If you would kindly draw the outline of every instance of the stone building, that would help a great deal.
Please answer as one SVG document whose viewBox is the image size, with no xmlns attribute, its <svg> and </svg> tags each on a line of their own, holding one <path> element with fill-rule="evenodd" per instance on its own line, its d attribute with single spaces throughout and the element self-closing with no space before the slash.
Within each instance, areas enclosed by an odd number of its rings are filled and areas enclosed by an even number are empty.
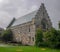
<svg viewBox="0 0 60 52">
<path fill-rule="evenodd" d="M 35 43 L 35 33 L 37 28 L 39 28 L 43 30 L 44 31 L 49 30 L 52 26 L 52 24 L 47 12 L 47 11 L 43 3 L 42 3 L 39 9 L 28 14 L 19 18 L 18 20 L 17 18 L 9 28 L 12 30 L 13 34 L 13 41 L 20 42 L 24 45 L 34 45 Z"/>
</svg>

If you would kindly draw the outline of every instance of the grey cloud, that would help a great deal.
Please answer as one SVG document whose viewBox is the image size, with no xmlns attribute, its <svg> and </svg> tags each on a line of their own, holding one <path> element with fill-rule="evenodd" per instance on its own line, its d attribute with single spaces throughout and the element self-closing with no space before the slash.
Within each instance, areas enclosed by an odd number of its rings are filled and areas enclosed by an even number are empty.
<svg viewBox="0 0 60 52">
<path fill-rule="evenodd" d="M 53 28 L 54 26 L 57 30 L 58 28 L 58 21 L 60 21 L 60 16 L 59 18 L 60 14 L 60 8 L 59 10 L 60 6 L 60 0 L 54 0 L 50 1 L 52 0 L 46 0 L 48 1 L 44 1 L 46 7 L 48 11 L 49 17 L 50 15 L 51 20 L 53 23 Z"/>
<path fill-rule="evenodd" d="M 53 23 L 53 25 L 54 27 L 58 28 L 57 24 L 58 24 L 58 21 L 60 20 L 60 0 L 4 0 L 2 3 L 0 3 L 0 10 L 1 12 L 0 12 L 0 18 L 1 20 L 0 21 L 1 23 L 0 23 L 0 26 L 6 27 L 8 23 L 9 23 L 13 17 L 19 18 L 19 17 L 28 13 L 34 10 L 36 10 L 40 5 L 43 2 L 45 3 L 46 9 L 47 9 L 48 13 Z M 1 25 L 2 23 L 3 25 Z M 5 17 L 5 16 L 7 16 Z M 8 23 L 7 22 L 8 21 Z M 1 14 L 2 13 L 2 14 Z M 7 18 L 6 18 L 7 17 Z M 3 19 L 2 18 L 3 18 Z M 6 20 L 6 21 L 5 21 Z"/>
</svg>

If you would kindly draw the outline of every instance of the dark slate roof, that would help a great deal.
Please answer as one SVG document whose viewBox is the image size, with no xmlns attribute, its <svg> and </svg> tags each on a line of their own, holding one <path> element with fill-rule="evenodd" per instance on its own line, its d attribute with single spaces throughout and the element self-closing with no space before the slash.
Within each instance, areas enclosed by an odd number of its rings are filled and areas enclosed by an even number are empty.
<svg viewBox="0 0 60 52">
<path fill-rule="evenodd" d="M 14 26 L 22 24 L 28 22 L 32 20 L 32 18 L 34 18 L 37 12 L 37 10 L 36 10 L 32 12 L 19 18 L 20 19 L 16 19 L 12 26 Z"/>
<path fill-rule="evenodd" d="M 11 27 L 11 26 L 15 21 L 16 19 L 14 17 L 8 25 L 7 28 Z"/>
</svg>

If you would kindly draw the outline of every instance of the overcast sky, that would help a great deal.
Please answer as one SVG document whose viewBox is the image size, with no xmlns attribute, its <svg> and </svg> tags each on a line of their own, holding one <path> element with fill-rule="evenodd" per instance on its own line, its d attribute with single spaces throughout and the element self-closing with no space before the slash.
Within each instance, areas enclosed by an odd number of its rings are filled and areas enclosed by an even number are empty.
<svg viewBox="0 0 60 52">
<path fill-rule="evenodd" d="M 28 13 L 37 9 L 38 9 L 42 2 L 44 3 L 48 13 L 52 22 L 53 22 L 53 26 L 56 28 L 58 28 L 57 24 L 58 26 L 58 22 L 60 19 L 60 0 L 0 0 L 0 27 L 1 27 L 5 28 L 9 23 L 12 19 L 13 17 L 18 18 L 21 16 L 22 16 Z"/>
</svg>

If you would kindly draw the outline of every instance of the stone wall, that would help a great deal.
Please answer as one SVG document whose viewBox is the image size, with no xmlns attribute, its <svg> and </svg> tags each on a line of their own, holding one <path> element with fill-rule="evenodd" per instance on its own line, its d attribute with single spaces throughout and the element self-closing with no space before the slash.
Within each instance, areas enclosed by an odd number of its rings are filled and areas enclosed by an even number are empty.
<svg viewBox="0 0 60 52">
<path fill-rule="evenodd" d="M 22 42 L 23 45 L 34 45 L 35 43 L 35 26 L 32 20 L 31 22 L 29 22 L 19 25 L 12 27 L 11 28 L 13 32 L 13 40 L 17 42 Z"/>
<path fill-rule="evenodd" d="M 49 16 L 46 9 L 45 9 L 44 5 L 42 3 L 43 6 L 40 6 L 40 8 L 37 13 L 35 17 L 35 22 L 36 28 L 40 28 L 44 30 L 45 31 L 46 30 L 50 30 L 48 29 L 52 28 L 52 24 Z"/>
</svg>

